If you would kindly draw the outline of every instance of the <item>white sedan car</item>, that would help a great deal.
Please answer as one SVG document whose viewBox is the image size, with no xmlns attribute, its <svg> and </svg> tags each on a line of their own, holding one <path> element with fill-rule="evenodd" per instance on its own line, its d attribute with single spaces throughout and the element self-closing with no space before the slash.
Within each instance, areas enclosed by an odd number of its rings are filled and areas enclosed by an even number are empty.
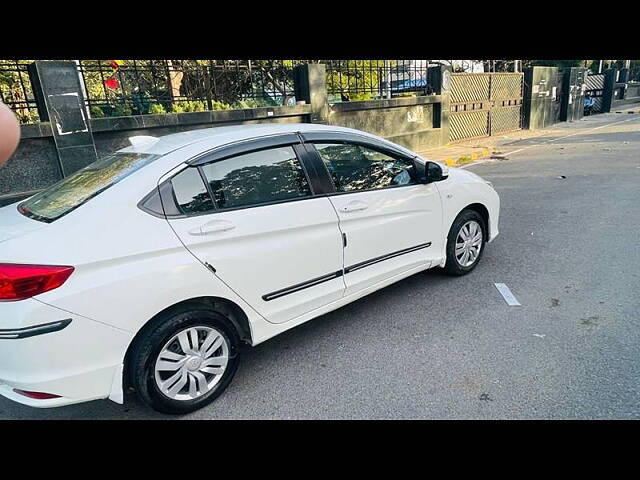
<svg viewBox="0 0 640 480">
<path fill-rule="evenodd" d="M 352 129 L 308 124 L 272 124 L 195 130 L 161 137 L 132 137 L 130 146 L 101 159 L 29 199 L 0 209 L 0 395 L 33 407 L 51 407 L 104 398 L 123 403 L 123 389 L 130 385 L 150 407 L 165 413 L 187 413 L 208 404 L 225 390 L 237 369 L 242 344 L 254 345 L 422 270 L 440 266 L 453 275 L 467 274 L 477 266 L 485 245 L 498 235 L 499 197 L 490 184 L 471 172 L 430 162 L 411 151 L 376 136 Z"/>
</svg>

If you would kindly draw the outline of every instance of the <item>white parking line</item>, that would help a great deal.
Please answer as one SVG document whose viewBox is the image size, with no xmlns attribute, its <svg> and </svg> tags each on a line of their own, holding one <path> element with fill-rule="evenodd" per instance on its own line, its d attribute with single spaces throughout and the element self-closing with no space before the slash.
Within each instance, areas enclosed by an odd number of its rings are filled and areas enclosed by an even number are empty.
<svg viewBox="0 0 640 480">
<path fill-rule="evenodd" d="M 510 306 L 521 306 L 521 305 L 513 294 L 507 286 L 506 284 L 502 283 L 493 283 L 498 290 L 507 304 Z"/>
</svg>

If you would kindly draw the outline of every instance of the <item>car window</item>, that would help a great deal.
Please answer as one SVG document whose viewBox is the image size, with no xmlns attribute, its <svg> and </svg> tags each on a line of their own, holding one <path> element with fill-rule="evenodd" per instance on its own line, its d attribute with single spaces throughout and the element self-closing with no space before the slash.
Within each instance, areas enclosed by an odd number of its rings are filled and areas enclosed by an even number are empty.
<svg viewBox="0 0 640 480">
<path fill-rule="evenodd" d="M 393 157 L 387 154 L 356 144 L 346 143 L 342 144 L 314 144 L 320 154 L 332 178 L 337 192 L 348 192 L 379 189 L 396 186 L 415 184 L 414 168 L 411 161 L 398 157 Z"/>
<path fill-rule="evenodd" d="M 79 207 L 89 200 L 156 159 L 160 156 L 156 155 L 133 153 L 116 153 L 100 159 L 32 197 L 18 205 L 18 210 L 24 215 L 40 221 L 51 222 Z"/>
<path fill-rule="evenodd" d="M 178 209 L 182 214 L 190 214 L 206 212 L 214 209 L 213 202 L 197 168 L 189 167 L 171 179 L 174 195 Z"/>
<path fill-rule="evenodd" d="M 221 209 L 242 207 L 310 196 L 311 192 L 307 178 L 299 161 L 292 147 L 288 146 L 253 152 L 205 165 L 202 169 L 212 191 L 217 208 Z"/>
</svg>

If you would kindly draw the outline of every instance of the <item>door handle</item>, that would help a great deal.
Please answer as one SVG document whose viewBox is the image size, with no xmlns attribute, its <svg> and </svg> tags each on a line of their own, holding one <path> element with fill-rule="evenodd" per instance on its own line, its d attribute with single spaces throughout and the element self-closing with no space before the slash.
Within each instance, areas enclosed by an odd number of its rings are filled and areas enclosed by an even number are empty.
<svg viewBox="0 0 640 480">
<path fill-rule="evenodd" d="M 235 228 L 234 224 L 228 221 L 222 220 L 215 220 L 210 222 L 193 229 L 189 230 L 189 234 L 194 235 L 205 235 L 210 233 L 221 232 L 231 230 Z"/>
<path fill-rule="evenodd" d="M 368 208 L 368 206 L 366 203 L 359 201 L 354 201 L 340 208 L 341 211 L 346 213 L 351 212 L 364 210 Z"/>
</svg>

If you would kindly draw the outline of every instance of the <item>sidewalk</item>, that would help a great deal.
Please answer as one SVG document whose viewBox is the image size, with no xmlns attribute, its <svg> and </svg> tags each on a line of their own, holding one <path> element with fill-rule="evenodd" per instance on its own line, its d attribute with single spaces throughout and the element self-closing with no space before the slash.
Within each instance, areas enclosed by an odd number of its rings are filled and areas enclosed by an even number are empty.
<svg viewBox="0 0 640 480">
<path fill-rule="evenodd" d="M 490 158 L 499 158 L 505 148 L 517 141 L 538 138 L 543 138 L 552 135 L 556 137 L 573 134 L 581 122 L 561 122 L 545 129 L 533 130 L 520 130 L 490 137 L 462 140 L 449 143 L 445 146 L 421 150 L 417 152 L 428 159 L 443 163 L 449 166 L 459 166 L 472 163 L 478 160 Z M 605 115 L 612 116 L 616 114 L 640 114 L 640 104 L 620 106 L 608 114 L 599 114 L 585 118 L 606 118 Z"/>
<path fill-rule="evenodd" d="M 460 166 L 501 154 L 500 145 L 525 139 L 544 136 L 549 129 L 541 130 L 520 130 L 490 137 L 486 137 L 475 139 L 470 139 L 451 142 L 444 146 L 418 151 L 419 154 L 431 160 L 443 163 L 449 166 Z"/>
<path fill-rule="evenodd" d="M 416 152 L 430 160 L 440 162 L 450 166 L 467 164 L 480 159 L 488 158 L 493 154 L 496 141 L 495 136 L 477 139 L 460 141 L 449 143 L 445 146 L 421 150 Z"/>
</svg>

